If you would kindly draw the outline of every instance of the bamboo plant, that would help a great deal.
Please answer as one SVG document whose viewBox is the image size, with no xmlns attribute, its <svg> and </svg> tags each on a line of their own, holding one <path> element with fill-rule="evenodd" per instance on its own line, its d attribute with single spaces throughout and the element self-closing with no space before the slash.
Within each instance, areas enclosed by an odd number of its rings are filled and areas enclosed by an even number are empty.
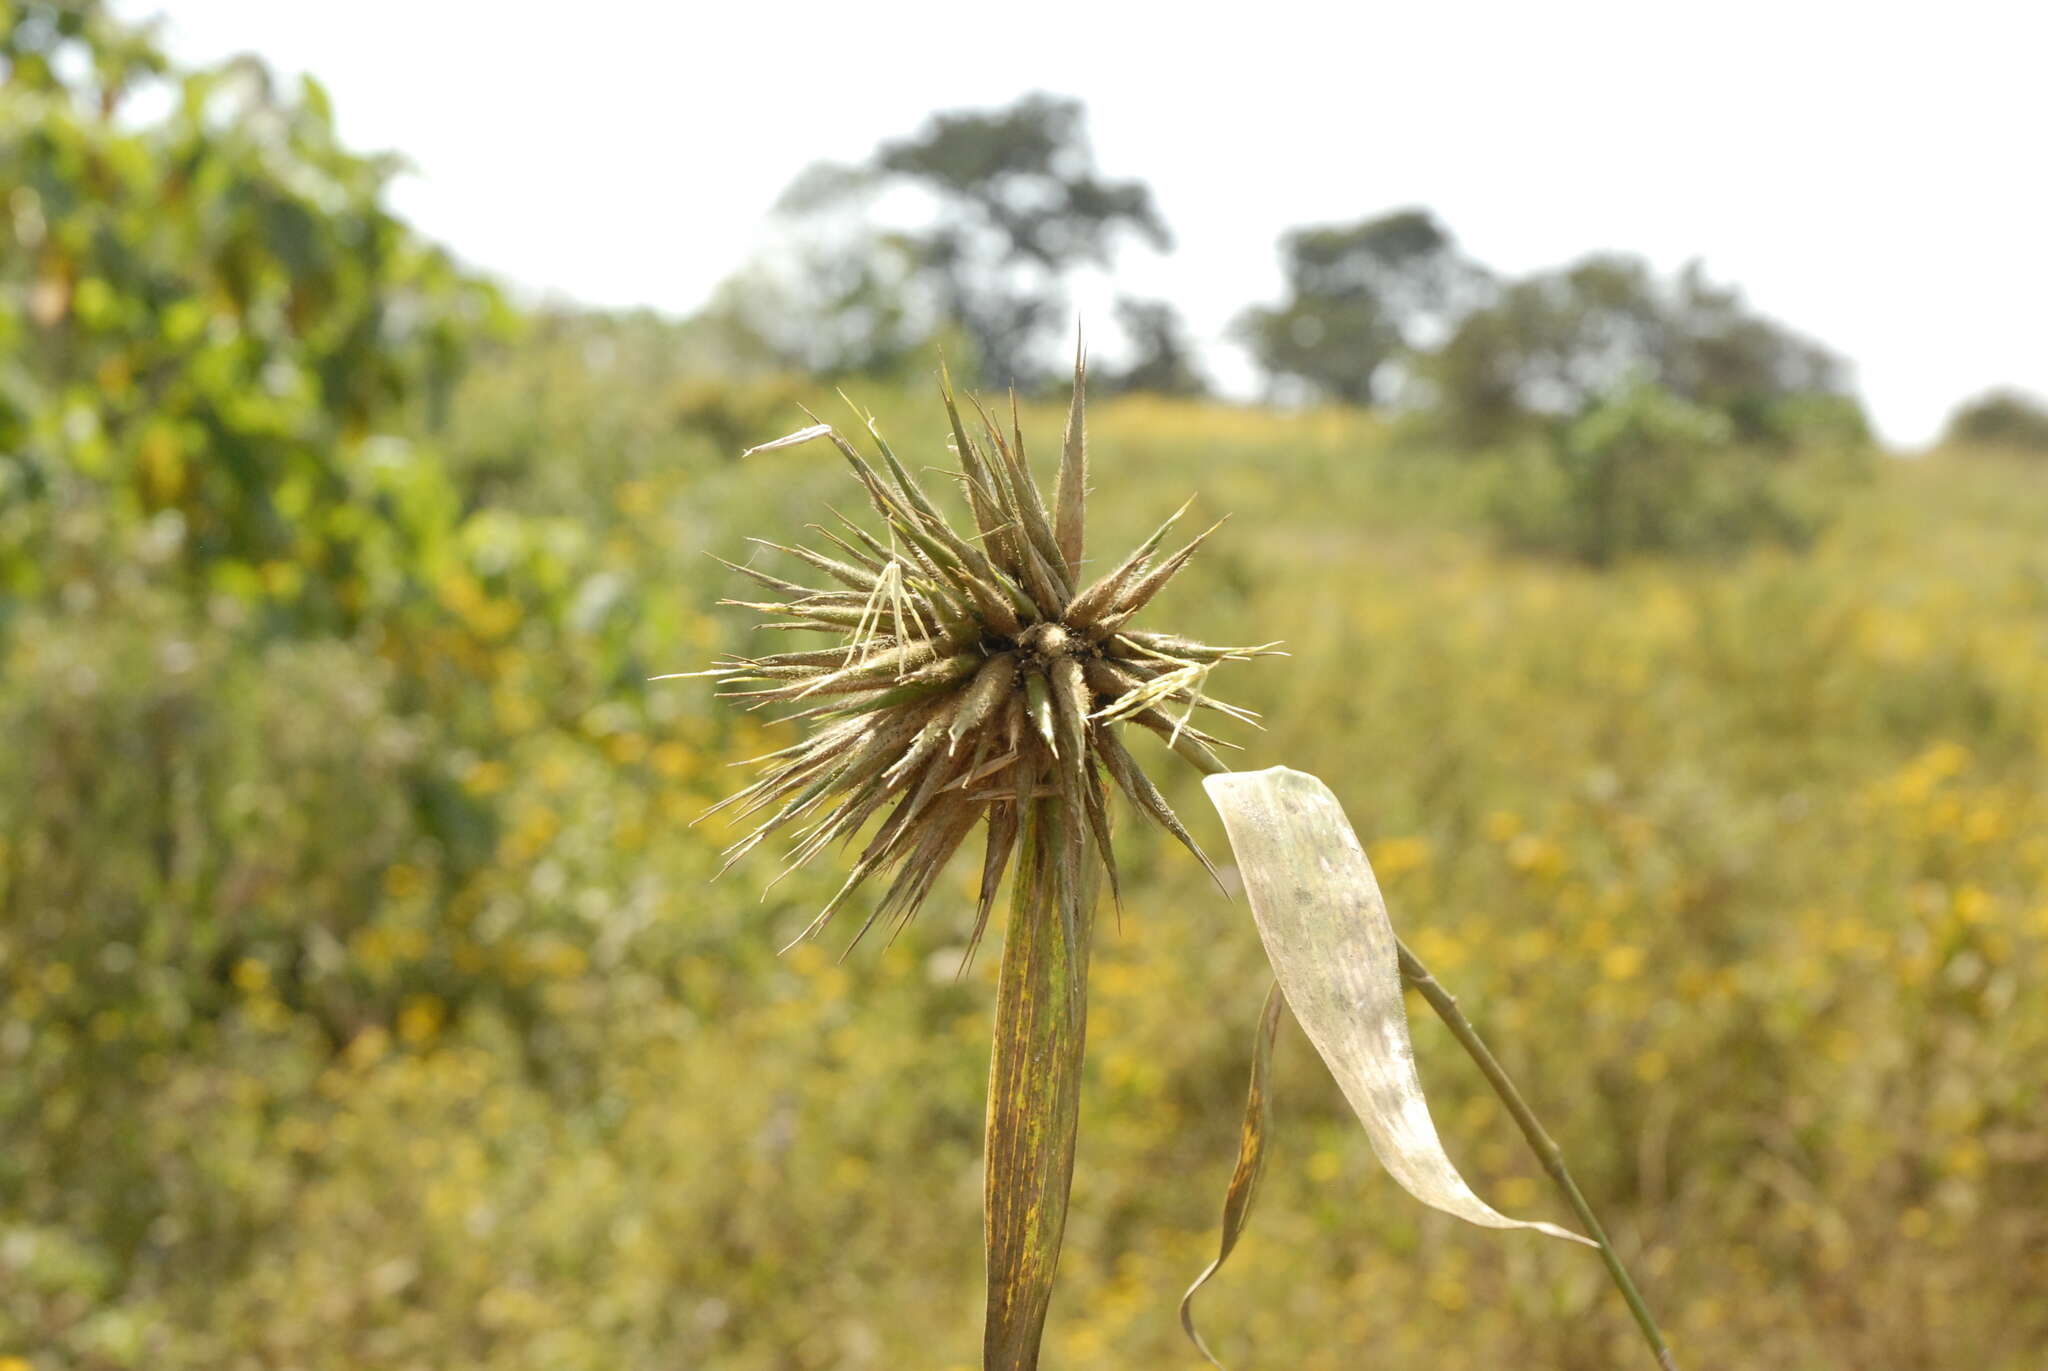
<svg viewBox="0 0 2048 1371">
<path fill-rule="evenodd" d="M 1009 898 L 996 1000 L 986 1122 L 986 1371 L 1035 1368 L 1065 1225 L 1078 1121 L 1090 947 L 1100 888 L 1119 898 L 1110 790 L 1143 820 L 1163 827 L 1214 875 L 1216 869 L 1123 741 L 1131 725 L 1160 736 L 1170 754 L 1200 771 L 1224 821 L 1277 981 L 1260 1024 L 1240 1155 L 1226 1198 L 1221 1253 L 1182 1301 L 1182 1322 L 1206 1358 L 1188 1303 L 1236 1243 L 1257 1185 L 1268 1126 L 1266 1070 L 1284 999 L 1337 1076 L 1384 1164 L 1418 1198 L 1482 1225 L 1532 1228 L 1596 1245 L 1662 1365 L 1672 1365 L 1657 1327 L 1556 1149 L 1455 1004 L 1393 933 L 1361 847 L 1326 786 L 1299 771 L 1233 772 L 1194 711 L 1249 723 L 1252 715 L 1207 693 L 1216 666 L 1273 653 L 1277 645 L 1217 646 L 1140 625 L 1140 617 L 1214 529 L 1166 551 L 1185 505 L 1123 558 L 1089 558 L 1083 532 L 1088 483 L 1084 362 L 1077 353 L 1071 404 L 1050 499 L 1035 480 L 1013 397 L 1007 427 L 971 396 L 972 426 L 942 369 L 940 383 L 954 458 L 948 477 L 969 520 L 958 525 L 867 419 L 874 460 L 821 420 L 746 455 L 824 441 L 839 451 L 880 525 L 813 526 L 826 549 L 756 541 L 823 579 L 816 587 L 726 561 L 780 599 L 723 602 L 768 616 L 767 631 L 817 631 L 828 645 L 720 660 L 706 672 L 727 696 L 811 726 L 803 740 L 759 758 L 765 774 L 720 804 L 755 822 L 727 852 L 727 867 L 776 833 L 792 834 L 791 870 L 865 833 L 846 880 L 797 940 L 815 936 L 869 884 L 886 882 L 861 919 L 853 943 L 879 923 L 900 928 L 918 912 L 956 851 L 981 833 L 981 873 L 967 956 L 986 934 L 1007 873 Z M 1415 1077 L 1400 991 L 1416 986 L 1486 1073 L 1591 1237 L 1504 1218 L 1475 1197 L 1442 1152 Z"/>
</svg>

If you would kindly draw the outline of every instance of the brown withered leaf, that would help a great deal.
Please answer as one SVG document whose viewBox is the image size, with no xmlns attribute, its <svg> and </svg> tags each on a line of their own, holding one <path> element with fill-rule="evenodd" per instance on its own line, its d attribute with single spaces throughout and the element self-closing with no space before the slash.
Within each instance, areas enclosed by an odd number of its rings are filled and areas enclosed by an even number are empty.
<svg viewBox="0 0 2048 1371">
<path fill-rule="evenodd" d="M 1246 1225 L 1264 1169 L 1271 1123 L 1270 1078 L 1272 1054 L 1285 1003 L 1277 981 L 1268 990 L 1255 1037 L 1250 1082 L 1241 1130 L 1239 1154 L 1227 1191 L 1223 1210 L 1219 1250 L 1215 1259 L 1199 1274 L 1183 1296 L 1179 1310 L 1182 1327 L 1201 1355 L 1214 1366 L 1222 1367 L 1195 1328 L 1192 1315 L 1193 1298 L 1218 1271 L 1234 1249 Z"/>
</svg>

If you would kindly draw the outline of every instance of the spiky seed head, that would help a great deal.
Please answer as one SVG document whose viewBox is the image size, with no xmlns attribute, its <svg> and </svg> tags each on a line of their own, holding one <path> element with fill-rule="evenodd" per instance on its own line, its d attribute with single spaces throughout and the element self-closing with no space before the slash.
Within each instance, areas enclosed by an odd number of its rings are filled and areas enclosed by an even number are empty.
<svg viewBox="0 0 2048 1371">
<path fill-rule="evenodd" d="M 725 564 L 785 598 L 772 602 L 726 601 L 773 616 L 768 629 L 817 631 L 835 640 L 827 647 L 727 659 L 704 672 L 752 708 L 784 706 L 815 729 L 804 741 L 760 758 L 766 774 L 716 807 L 763 818 L 729 852 L 728 864 L 780 830 L 795 834 L 790 870 L 877 820 L 843 887 L 801 936 L 815 934 L 869 879 L 890 879 L 860 932 L 884 918 L 907 923 L 978 822 L 986 829 L 984 873 L 971 945 L 980 939 L 1029 806 L 1051 824 L 1060 864 L 1075 874 L 1091 845 L 1116 886 L 1105 808 L 1105 775 L 1142 817 L 1165 828 L 1209 863 L 1117 734 L 1126 721 L 1152 730 L 1203 771 L 1223 769 L 1211 748 L 1225 745 L 1189 720 L 1198 706 L 1250 723 L 1251 713 L 1210 699 L 1203 689 L 1214 665 L 1274 649 L 1214 647 L 1178 635 L 1134 630 L 1127 624 L 1188 561 L 1206 533 L 1174 553 L 1159 555 L 1185 507 L 1092 583 L 1083 583 L 1086 452 L 1083 363 L 1078 359 L 1053 508 L 1049 510 L 1026 460 L 1021 430 L 1006 434 L 977 403 L 981 437 L 972 436 L 942 370 L 940 391 L 950 423 L 956 483 L 973 524 L 959 531 L 866 419 L 879 464 L 822 420 L 745 455 L 824 440 L 838 449 L 883 527 L 877 536 L 842 518 L 853 541 L 819 529 L 838 555 L 766 543 L 832 582 L 815 590 L 750 567 Z"/>
</svg>

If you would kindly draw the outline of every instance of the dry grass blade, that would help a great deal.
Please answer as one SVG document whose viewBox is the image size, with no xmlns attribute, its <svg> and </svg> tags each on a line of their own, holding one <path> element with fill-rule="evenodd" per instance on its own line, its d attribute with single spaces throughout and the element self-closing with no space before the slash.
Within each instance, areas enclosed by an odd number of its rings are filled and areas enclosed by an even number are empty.
<svg viewBox="0 0 2048 1371">
<path fill-rule="evenodd" d="M 1075 597 L 1068 610 L 1070 620 L 1091 626 L 1111 607 L 1126 584 L 1139 574 L 1175 524 L 1183 517 L 1195 501 L 1190 497 L 1120 564 Z"/>
<path fill-rule="evenodd" d="M 984 852 L 983 870 L 978 894 L 976 918 L 956 976 L 964 976 L 986 932 L 1001 883 L 1018 838 L 1020 806 L 1013 802 L 998 802 L 990 806 L 987 819 L 989 833 Z"/>
<path fill-rule="evenodd" d="M 1271 1118 L 1269 1088 L 1272 1054 L 1285 1003 L 1277 981 L 1268 990 L 1256 1032 L 1249 1088 L 1241 1130 L 1238 1158 L 1226 1192 L 1218 1254 L 1189 1287 L 1180 1302 L 1179 1313 L 1183 1330 L 1206 1361 L 1222 1370 L 1222 1363 L 1216 1359 L 1194 1326 L 1191 1304 L 1199 1290 L 1215 1275 L 1233 1251 L 1248 1219 L 1264 1169 Z"/>
<path fill-rule="evenodd" d="M 985 408 L 973 401 L 998 458 L 995 465 L 1017 513 L 1023 536 L 1019 541 L 1025 557 L 1028 587 L 1033 579 L 1044 579 L 1044 591 L 1032 586 L 1033 593 L 1050 615 L 1063 611 L 1071 587 L 1066 578 L 1064 562 L 1044 500 L 1025 463 L 1023 455 L 1012 447 Z"/>
<path fill-rule="evenodd" d="M 962 484 L 980 535 L 991 543 L 991 551 L 999 560 L 1014 563 L 1016 559 L 1010 537 L 1016 523 L 1015 510 L 1003 500 L 1004 488 L 991 471 L 986 457 L 969 436 L 961 419 L 949 377 L 942 363 L 940 374 L 941 397 L 949 419 Z"/>
<path fill-rule="evenodd" d="M 1137 765 L 1112 728 L 1098 729 L 1099 748 L 1107 770 L 1134 807 L 1166 829 L 1202 863 L 1220 890 L 1224 890 L 1220 874 L 1150 779 Z"/>
<path fill-rule="evenodd" d="M 1054 495 L 1055 539 L 1066 566 L 1070 585 L 1077 585 L 1084 556 L 1084 534 L 1087 470 L 1085 414 L 1085 353 L 1077 343 L 1072 394 Z"/>
<path fill-rule="evenodd" d="M 825 436 L 830 432 L 830 426 L 822 423 L 814 423 L 807 427 L 784 436 L 746 449 L 740 454 L 743 459 L 757 454 L 801 445 Z"/>
<path fill-rule="evenodd" d="M 1101 627 L 1114 629 L 1138 612 L 1184 568 L 1207 538 L 1227 520 L 1219 520 L 1158 566 L 1139 577 L 1127 588 L 1120 591 L 1114 603 L 1100 621 Z"/>
<path fill-rule="evenodd" d="M 824 572 L 850 589 L 863 592 L 873 591 L 878 579 L 878 572 L 843 563 L 802 546 L 786 546 L 759 539 L 749 539 L 757 545 L 798 558 Z"/>
<path fill-rule="evenodd" d="M 856 547 L 820 525 L 813 524 L 807 526 L 853 557 L 860 565 L 879 575 L 893 559 L 893 553 L 837 509 L 831 511 L 842 525 L 855 535 L 863 546 Z"/>
</svg>

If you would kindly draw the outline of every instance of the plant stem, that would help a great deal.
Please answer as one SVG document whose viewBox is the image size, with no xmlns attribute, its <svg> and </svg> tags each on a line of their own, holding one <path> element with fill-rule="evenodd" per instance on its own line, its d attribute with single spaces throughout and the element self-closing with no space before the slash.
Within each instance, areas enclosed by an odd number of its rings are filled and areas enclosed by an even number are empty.
<svg viewBox="0 0 2048 1371">
<path fill-rule="evenodd" d="M 1515 1121 L 1539 1161 L 1564 1194 L 1590 1237 L 1594 1239 L 1616 1286 L 1628 1306 L 1663 1371 L 1677 1371 L 1677 1365 L 1654 1318 L 1600 1222 L 1569 1171 L 1559 1147 L 1547 1133 L 1495 1057 L 1450 995 L 1403 941 L 1398 947 L 1403 978 L 1418 990 L 1478 1066 Z"/>
<path fill-rule="evenodd" d="M 1073 828 L 1078 816 L 1062 815 L 1051 799 L 1028 799 L 999 976 L 986 1123 L 985 1221 L 987 1292 L 983 1371 L 1036 1371 L 1066 1221 L 1078 1125 L 1085 1028 L 1085 991 L 1095 898 L 1085 841 Z"/>
</svg>

